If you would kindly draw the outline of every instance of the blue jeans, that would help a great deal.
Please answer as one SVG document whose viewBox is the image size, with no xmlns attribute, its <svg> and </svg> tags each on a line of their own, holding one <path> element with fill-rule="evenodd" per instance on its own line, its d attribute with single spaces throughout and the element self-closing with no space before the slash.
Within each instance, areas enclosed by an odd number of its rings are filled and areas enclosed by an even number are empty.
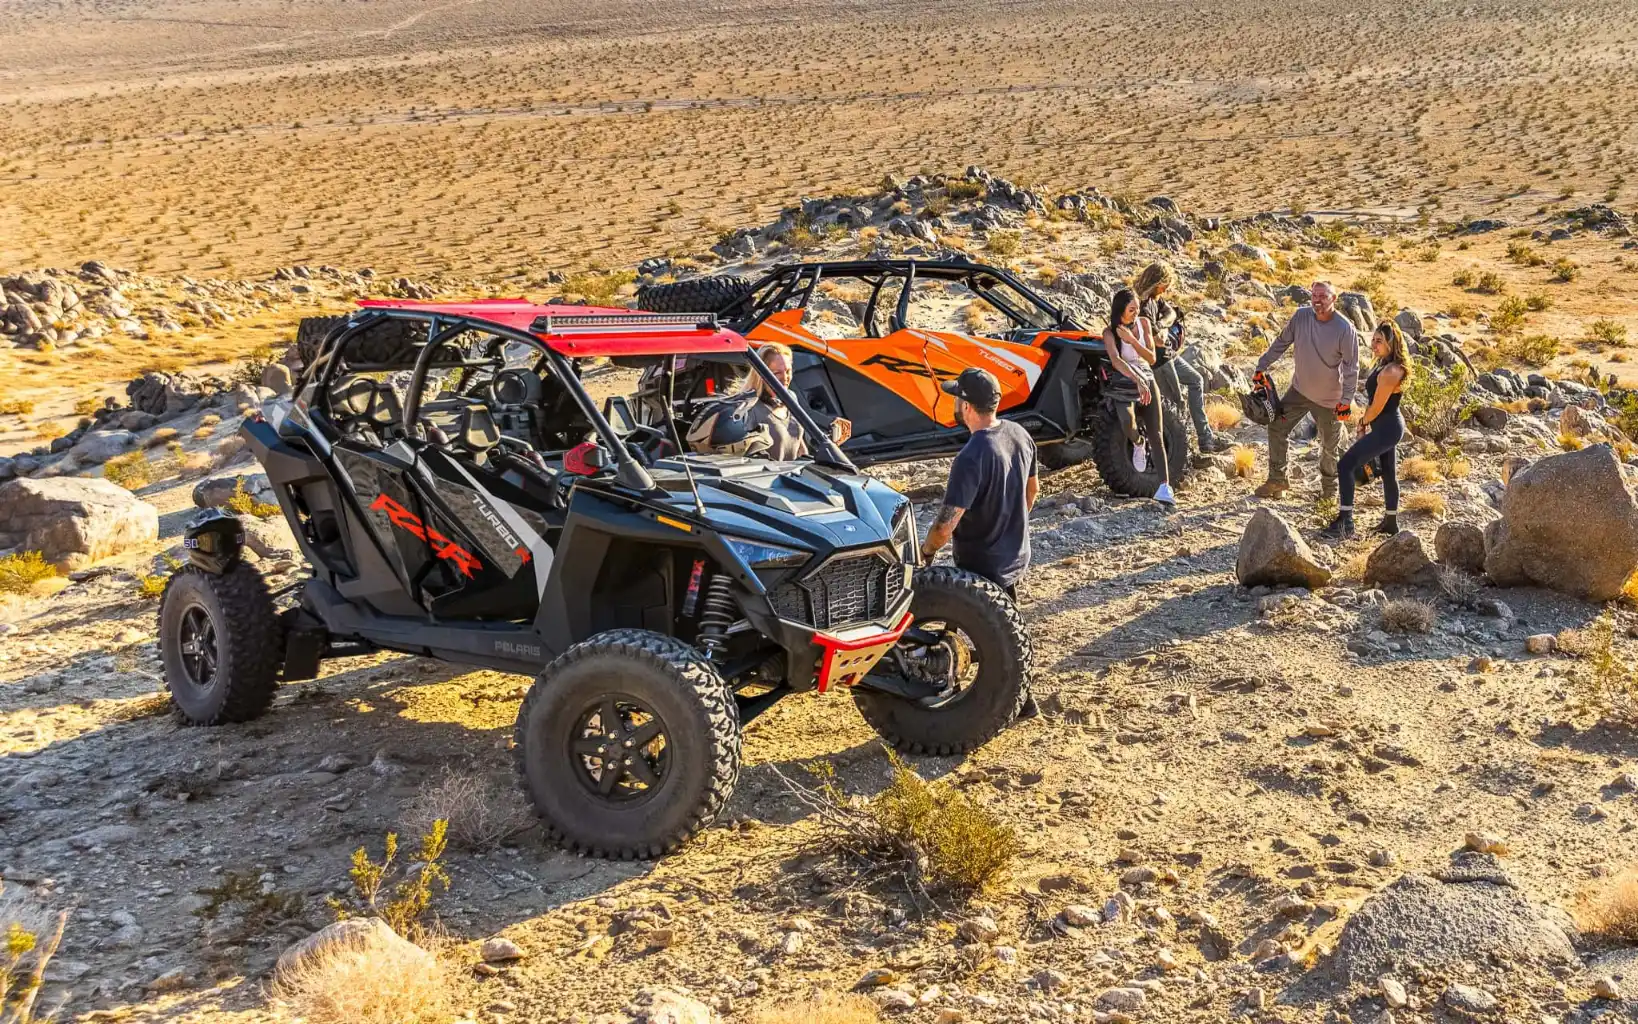
<svg viewBox="0 0 1638 1024">
<path fill-rule="evenodd" d="M 1403 420 L 1396 414 L 1391 420 L 1380 418 L 1372 424 L 1370 431 L 1355 441 L 1338 463 L 1341 511 L 1352 511 L 1355 491 L 1355 473 L 1360 467 L 1373 460 L 1378 462 L 1383 482 L 1386 514 L 1392 515 L 1398 513 L 1399 487 L 1396 472 L 1396 446 L 1403 438 L 1406 429 Z"/>
<path fill-rule="evenodd" d="M 1203 450 L 1211 442 L 1213 435 L 1206 415 L 1204 399 L 1204 379 L 1201 373 L 1180 356 L 1174 356 L 1171 360 L 1154 368 L 1155 379 L 1163 395 L 1181 408 L 1186 406 L 1194 424 L 1198 442 Z"/>
</svg>

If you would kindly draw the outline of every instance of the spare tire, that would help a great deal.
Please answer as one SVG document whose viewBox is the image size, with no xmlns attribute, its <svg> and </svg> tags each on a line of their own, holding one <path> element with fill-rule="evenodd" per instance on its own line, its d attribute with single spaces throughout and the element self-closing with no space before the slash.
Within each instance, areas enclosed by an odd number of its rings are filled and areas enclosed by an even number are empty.
<svg viewBox="0 0 1638 1024">
<path fill-rule="evenodd" d="M 1105 484 L 1117 494 L 1129 497 L 1152 497 L 1162 481 L 1153 459 L 1149 460 L 1148 468 L 1141 472 L 1136 469 L 1133 460 L 1133 445 L 1129 443 L 1112 406 L 1104 402 L 1094 428 L 1092 458 Z M 1163 407 L 1163 431 L 1171 486 L 1175 488 L 1181 485 L 1186 474 L 1190 456 L 1183 414 L 1169 401 Z"/>
<path fill-rule="evenodd" d="M 419 348 L 427 339 L 427 323 L 398 319 L 384 319 L 376 322 L 350 338 L 344 345 L 341 360 L 351 368 L 408 369 L 414 366 Z M 344 316 L 303 318 L 298 326 L 297 347 L 303 366 L 309 365 L 327 336 L 350 318 Z M 447 349 L 449 357 L 447 361 L 458 360 L 459 352 Z"/>
<path fill-rule="evenodd" d="M 296 346 L 301 363 L 304 367 L 311 364 L 323 340 L 335 328 L 346 322 L 346 316 L 328 316 L 326 317 L 307 317 L 300 320 L 296 338 Z"/>
<path fill-rule="evenodd" d="M 731 275 L 717 275 L 669 283 L 645 285 L 639 288 L 636 301 L 638 310 L 657 313 L 719 313 L 751 293 L 753 282 L 743 277 Z"/>
</svg>

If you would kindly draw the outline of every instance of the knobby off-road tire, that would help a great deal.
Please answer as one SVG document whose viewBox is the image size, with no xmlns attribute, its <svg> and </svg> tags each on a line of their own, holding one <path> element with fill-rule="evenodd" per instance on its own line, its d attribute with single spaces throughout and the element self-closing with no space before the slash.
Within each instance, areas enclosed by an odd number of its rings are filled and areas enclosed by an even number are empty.
<svg viewBox="0 0 1638 1024">
<path fill-rule="evenodd" d="M 895 749 L 908 753 L 943 755 L 963 753 L 983 745 L 1016 719 L 1027 695 L 1032 668 L 1032 644 L 1016 605 L 997 584 L 974 574 L 946 566 L 933 566 L 916 571 L 911 609 L 916 621 L 941 621 L 964 631 L 977 648 L 978 673 L 970 685 L 947 703 L 931 709 L 894 695 L 855 687 L 854 701 L 868 724 Z"/>
<path fill-rule="evenodd" d="M 622 629 L 600 633 L 570 648 L 546 667 L 524 698 L 515 727 L 514 757 L 521 784 L 548 836 L 566 848 L 586 855 L 623 860 L 658 857 L 674 850 L 712 822 L 732 793 L 740 766 L 741 742 L 737 703 L 717 670 L 695 649 L 675 638 L 644 630 Z M 585 713 L 609 699 L 644 705 L 664 726 L 666 763 L 657 783 L 637 797 L 619 801 L 599 795 L 575 745 Z"/>
<path fill-rule="evenodd" d="M 639 288 L 637 296 L 637 309 L 657 313 L 718 313 L 751 292 L 753 282 L 745 278 L 732 275 L 718 275 L 668 283 L 645 285 Z"/>
<path fill-rule="evenodd" d="M 414 364 L 418 345 L 426 340 L 425 325 L 405 320 L 384 320 L 375 323 L 348 341 L 341 354 L 344 362 L 352 366 L 377 365 L 393 365 L 407 369 Z M 310 364 L 318 353 L 320 345 L 330 332 L 348 321 L 346 316 L 304 317 L 298 325 L 296 346 L 304 367 Z"/>
<path fill-rule="evenodd" d="M 1162 481 L 1154 458 L 1149 458 L 1147 468 L 1141 473 L 1136 470 L 1133 461 L 1133 447 L 1128 441 L 1114 410 L 1104 403 L 1095 425 L 1092 441 L 1092 459 L 1106 485 L 1118 495 L 1130 497 L 1152 497 Z M 1179 411 L 1168 401 L 1163 408 L 1163 431 L 1171 486 L 1180 487 L 1186 476 L 1190 458 L 1185 424 Z M 1147 439 L 1152 446 L 1154 439 Z"/>
<path fill-rule="evenodd" d="M 158 617 L 160 643 L 166 683 L 177 718 L 188 724 L 208 726 L 249 721 L 262 715 L 272 702 L 283 657 L 284 633 L 263 576 L 242 562 L 217 576 L 189 567 L 174 574 L 165 586 Z"/>
</svg>

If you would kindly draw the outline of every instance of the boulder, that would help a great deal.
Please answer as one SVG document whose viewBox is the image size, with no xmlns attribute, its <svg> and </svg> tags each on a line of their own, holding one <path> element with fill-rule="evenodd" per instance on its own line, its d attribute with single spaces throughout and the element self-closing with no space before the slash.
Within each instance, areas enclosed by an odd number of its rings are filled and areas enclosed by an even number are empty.
<svg viewBox="0 0 1638 1024">
<path fill-rule="evenodd" d="M 665 986 L 656 986 L 638 991 L 628 1011 L 630 1015 L 630 1024 L 717 1024 L 719 1018 L 708 1006 L 689 996 Z"/>
<path fill-rule="evenodd" d="M 1439 563 L 1466 571 L 1476 575 L 1484 573 L 1486 556 L 1484 531 L 1474 524 L 1461 522 L 1447 522 L 1439 526 L 1435 536 L 1435 556 Z"/>
<path fill-rule="evenodd" d="M 1342 929 L 1330 967 L 1345 982 L 1369 986 L 1384 974 L 1395 974 L 1414 964 L 1419 969 L 1467 968 L 1475 963 L 1532 964 L 1546 968 L 1580 966 L 1565 920 L 1550 910 L 1533 905 L 1503 879 L 1444 882 L 1428 876 L 1408 874 L 1366 899 Z"/>
<path fill-rule="evenodd" d="M 296 541 L 285 520 L 281 518 L 265 520 L 242 514 L 239 518 L 245 529 L 246 546 L 260 558 L 274 560 L 294 558 L 298 549 Z"/>
<path fill-rule="evenodd" d="M 437 969 L 434 956 L 403 938 L 378 917 L 344 919 L 331 924 L 287 947 L 279 957 L 275 967 L 275 977 L 286 977 L 313 960 L 344 950 L 389 953 L 403 959 L 424 959 L 428 972 Z"/>
<path fill-rule="evenodd" d="M 200 508 L 222 507 L 236 492 L 242 480 L 243 491 L 258 503 L 274 504 L 277 499 L 265 473 L 237 471 L 203 478 L 195 487 L 192 494 L 193 503 Z"/>
<path fill-rule="evenodd" d="M 1511 475 L 1501 503 L 1502 517 L 1485 528 L 1485 571 L 1497 583 L 1505 586 L 1535 584 L 1593 602 L 1618 598 L 1626 581 L 1638 567 L 1638 508 L 1626 486 L 1616 454 L 1607 443 L 1546 457 Z"/>
<path fill-rule="evenodd" d="M 276 362 L 270 362 L 263 370 L 260 377 L 261 386 L 270 389 L 278 397 L 285 397 L 291 393 L 293 385 L 293 376 L 290 367 L 282 363 Z"/>
<path fill-rule="evenodd" d="M 1252 516 L 1240 539 L 1235 573 L 1241 585 L 1249 587 L 1264 585 L 1293 585 L 1316 589 L 1328 583 L 1332 573 L 1316 561 L 1312 551 L 1298 533 L 1275 513 L 1265 508 L 1259 508 Z"/>
<path fill-rule="evenodd" d="M 1575 405 L 1566 405 L 1560 414 L 1559 425 L 1560 433 L 1579 438 L 1595 438 L 1601 440 L 1616 440 L 1622 435 L 1598 414 Z"/>
<path fill-rule="evenodd" d="M 68 477 L 17 479 L 0 486 L 0 533 L 12 538 L 24 550 L 39 550 L 47 560 L 62 564 L 99 560 L 129 548 L 153 543 L 158 537 L 158 514 L 155 508 L 109 480 Z"/>
<path fill-rule="evenodd" d="M 1506 409 L 1496 405 L 1482 405 L 1473 409 L 1470 415 L 1472 422 L 1483 429 L 1493 431 L 1500 431 L 1505 429 L 1511 417 Z"/>
<path fill-rule="evenodd" d="M 132 432 L 122 429 L 89 431 L 71 448 L 71 453 L 80 465 L 93 465 L 105 462 L 132 449 L 138 440 Z"/>
<path fill-rule="evenodd" d="M 1360 292 L 1347 291 L 1340 294 L 1337 306 L 1342 313 L 1354 326 L 1363 340 L 1368 338 L 1375 328 L 1377 322 L 1373 304 L 1368 296 Z"/>
<path fill-rule="evenodd" d="M 1418 585 L 1427 585 L 1437 582 L 1437 572 L 1433 562 L 1429 559 L 1417 534 L 1409 530 L 1400 530 L 1397 534 L 1377 546 L 1368 557 L 1364 581 L 1371 584 L 1392 583 Z"/>
<path fill-rule="evenodd" d="M 1412 339 L 1420 341 L 1423 337 L 1423 317 L 1419 312 L 1406 308 L 1400 310 L 1395 317 L 1394 321 L 1406 336 Z"/>
</svg>

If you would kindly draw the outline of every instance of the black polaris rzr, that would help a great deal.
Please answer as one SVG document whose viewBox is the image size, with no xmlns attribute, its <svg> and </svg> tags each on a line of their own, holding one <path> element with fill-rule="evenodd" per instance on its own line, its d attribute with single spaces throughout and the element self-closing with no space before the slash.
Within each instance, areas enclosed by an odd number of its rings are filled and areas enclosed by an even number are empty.
<svg viewBox="0 0 1638 1024">
<path fill-rule="evenodd" d="M 1162 439 L 1143 438 L 1107 387 L 1115 373 L 1100 334 L 1002 269 L 965 260 L 872 259 L 782 264 L 758 279 L 719 275 L 645 286 L 638 292 L 639 307 L 660 313 L 711 313 L 758 345 L 774 342 L 793 348 L 792 390 L 817 420 L 848 419 L 854 432 L 843 448 L 860 465 L 953 455 L 968 437 L 938 385 L 975 366 L 991 371 L 1001 385 L 1000 415 L 1022 425 L 1038 443 L 1041 462 L 1053 469 L 1093 460 L 1108 487 L 1120 494 L 1148 497 L 1162 484 L 1158 468 L 1137 469 L 1133 441 L 1148 445 L 1147 467 L 1159 466 L 1155 445 L 1165 444 L 1172 486 L 1181 485 L 1189 466 L 1188 440 L 1181 411 L 1167 403 Z M 702 357 L 679 369 L 674 383 L 659 371 L 650 374 L 636 402 L 640 417 L 655 419 L 691 414 L 694 403 L 733 384 L 723 368 Z M 666 406 L 673 391 L 685 402 L 681 411 Z"/>
<path fill-rule="evenodd" d="M 620 858 L 659 856 L 709 824 L 728 798 L 739 768 L 741 724 L 789 692 L 845 688 L 881 736 L 907 752 L 957 753 L 986 742 L 1017 715 L 1026 692 L 1031 650 L 1015 607 L 994 584 L 949 568 L 914 569 L 918 542 L 909 501 L 858 472 L 735 334 L 699 319 L 507 301 L 460 304 L 369 302 L 314 345 L 287 415 L 247 417 L 241 432 L 264 467 L 313 573 L 287 593 L 270 594 L 258 571 L 241 561 L 242 525 L 226 513 L 206 512 L 185 531 L 190 564 L 169 581 L 159 616 L 166 680 L 181 717 L 198 725 L 245 721 L 265 712 L 278 682 L 316 677 L 323 659 L 389 650 L 538 677 L 519 710 L 514 745 L 524 788 L 551 836 L 575 851 Z M 637 424 L 618 397 L 599 410 L 581 380 L 581 361 L 596 356 L 630 367 L 708 354 L 764 377 L 818 444 L 815 459 L 784 463 L 684 454 L 676 425 Z"/>
</svg>

